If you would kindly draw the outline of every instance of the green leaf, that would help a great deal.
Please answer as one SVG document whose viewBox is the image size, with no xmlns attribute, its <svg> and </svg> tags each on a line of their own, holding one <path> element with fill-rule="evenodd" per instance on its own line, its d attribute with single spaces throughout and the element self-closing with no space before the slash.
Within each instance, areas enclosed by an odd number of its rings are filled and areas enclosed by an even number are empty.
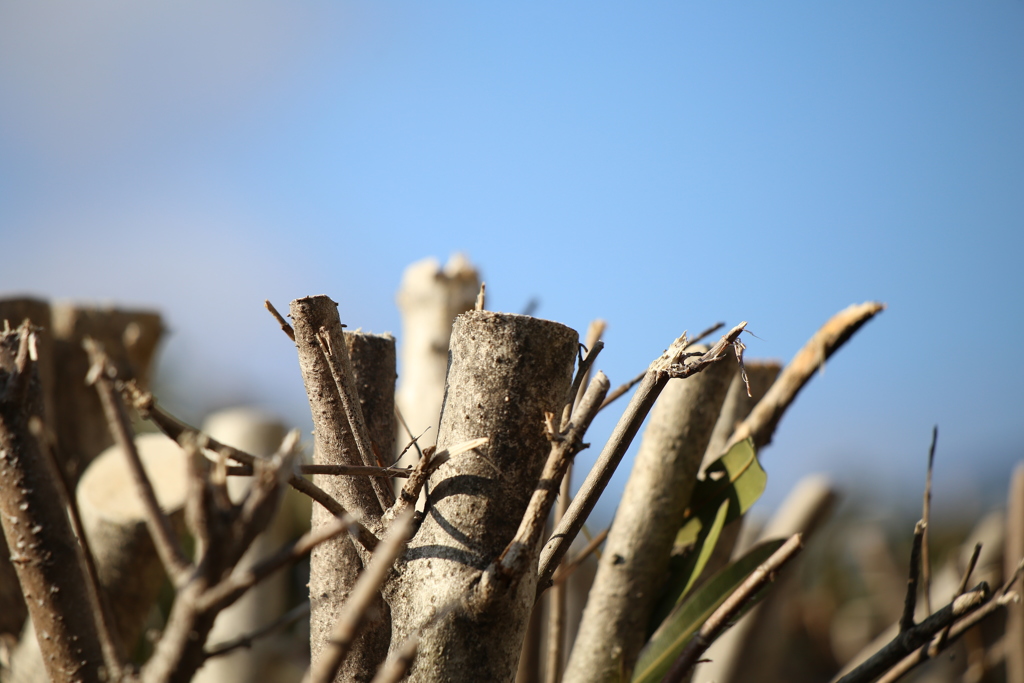
<svg viewBox="0 0 1024 683">
<path fill-rule="evenodd" d="M 683 600 L 704 568 L 717 541 L 722 527 L 743 515 L 764 491 L 768 477 L 758 462 L 752 440 L 748 439 L 737 444 L 707 468 L 705 479 L 698 481 L 691 496 L 691 503 L 685 514 L 684 523 L 677 535 L 675 543 L 676 547 L 692 546 L 689 552 L 671 562 L 662 600 L 655 609 L 648 630 L 653 632 L 675 606 Z M 711 531 L 718 522 L 723 505 L 728 507 L 720 526 L 712 535 Z"/>
<path fill-rule="evenodd" d="M 780 539 L 765 542 L 756 546 L 742 557 L 718 572 L 699 588 L 688 598 L 674 609 L 640 654 L 632 679 L 633 683 L 655 683 L 661 680 L 684 647 L 710 616 L 743 582 L 757 567 L 768 559 L 786 540 Z M 761 599 L 762 595 L 753 599 L 748 605 L 747 610 Z"/>
<path fill-rule="evenodd" d="M 691 503 L 686 515 L 684 525 L 677 537 L 677 544 L 685 539 L 690 521 L 705 514 L 708 508 L 715 510 L 723 499 L 728 498 L 735 503 L 730 509 L 727 523 L 743 515 L 763 493 L 767 480 L 767 475 L 761 467 L 756 455 L 752 439 L 748 439 L 736 444 L 724 455 L 707 467 L 705 474 L 705 479 L 698 481 L 691 496 Z"/>
<path fill-rule="evenodd" d="M 730 504 L 730 500 L 723 500 L 713 518 L 703 520 L 693 549 L 685 557 L 677 572 L 673 578 L 677 578 L 681 581 L 685 578 L 680 595 L 685 596 L 701 573 L 709 560 L 727 520 Z M 679 602 L 670 598 L 666 601 L 670 607 Z"/>
</svg>

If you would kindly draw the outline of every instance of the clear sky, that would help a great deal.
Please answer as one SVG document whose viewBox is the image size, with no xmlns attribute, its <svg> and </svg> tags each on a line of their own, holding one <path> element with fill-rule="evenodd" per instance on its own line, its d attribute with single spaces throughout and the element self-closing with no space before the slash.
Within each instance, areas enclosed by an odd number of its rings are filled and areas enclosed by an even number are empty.
<svg viewBox="0 0 1024 683">
<path fill-rule="evenodd" d="M 519 311 L 536 296 L 539 314 L 582 330 L 598 316 L 610 322 L 600 366 L 616 385 L 641 370 L 682 330 L 749 320 L 748 356 L 788 360 L 821 323 L 847 304 L 874 299 L 889 304 L 808 386 L 762 459 L 770 475 L 767 501 L 778 501 L 801 474 L 819 470 L 890 496 L 918 499 L 932 424 L 940 425 L 936 505 L 983 493 L 999 498 L 1013 462 L 1024 457 L 1021 360 L 1024 226 L 1024 2 L 695 3 L 151 2 L 105 0 L 87 3 L 6 2 L 0 8 L 0 291 L 159 307 L 171 329 L 160 368 L 170 403 L 189 418 L 232 401 L 258 402 L 300 422 L 309 420 L 293 349 L 261 306 L 266 297 L 282 308 L 299 295 L 329 293 L 349 326 L 401 333 L 393 297 L 406 264 L 463 250 L 483 271 L 493 309 Z M 609 416 L 591 432 L 596 446 L 610 430 Z"/>
</svg>

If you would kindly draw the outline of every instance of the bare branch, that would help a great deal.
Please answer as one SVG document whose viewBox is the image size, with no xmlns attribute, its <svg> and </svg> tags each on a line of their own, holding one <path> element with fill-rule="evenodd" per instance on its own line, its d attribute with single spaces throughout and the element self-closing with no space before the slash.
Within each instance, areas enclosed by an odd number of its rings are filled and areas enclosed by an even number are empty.
<svg viewBox="0 0 1024 683">
<path fill-rule="evenodd" d="M 235 601 L 246 591 L 279 570 L 299 560 L 319 544 L 336 537 L 348 531 L 354 533 L 357 522 L 348 514 L 326 524 L 310 530 L 292 544 L 283 548 L 274 555 L 243 571 L 237 571 L 210 589 L 204 594 L 200 603 L 202 609 L 212 609 L 216 604 L 222 608 Z"/>
<path fill-rule="evenodd" d="M 668 573 L 671 553 L 677 534 L 685 521 L 696 476 L 736 368 L 733 364 L 720 362 L 697 376 L 669 382 L 652 410 L 613 521 L 606 546 L 606 561 L 600 562 L 566 668 L 566 683 L 579 683 L 613 678 L 619 669 L 631 671 L 646 640 L 645 632 L 659 600 L 659 591 L 649 588 L 658 585 Z M 618 655 L 613 658 L 605 655 L 614 649 Z"/>
<path fill-rule="evenodd" d="M 959 597 L 912 628 L 902 632 L 880 650 L 848 674 L 839 679 L 836 683 L 869 683 L 896 665 L 903 659 L 928 642 L 935 634 L 964 616 L 974 611 L 990 599 L 990 593 L 988 585 L 982 582 L 977 588 Z"/>
<path fill-rule="evenodd" d="M 569 391 L 565 406 L 562 413 L 560 427 L 561 431 L 567 429 L 569 420 L 575 404 L 582 396 L 583 382 L 589 381 L 589 374 L 594 362 L 604 347 L 604 342 L 595 339 L 590 345 L 586 357 L 582 358 Z"/>
<path fill-rule="evenodd" d="M 899 622 L 899 632 L 903 633 L 913 628 L 915 624 L 914 618 L 916 605 L 922 546 L 926 525 L 922 519 L 916 523 L 914 530 L 909 569 L 909 575 L 903 613 Z"/>
<path fill-rule="evenodd" d="M 278 311 L 269 300 L 265 300 L 265 307 L 276 320 L 285 334 L 294 342 L 295 338 L 294 330 L 286 320 Z"/>
<path fill-rule="evenodd" d="M 958 620 L 942 632 L 946 636 L 938 638 L 929 647 L 920 647 L 887 671 L 884 675 L 877 679 L 876 683 L 894 683 L 907 673 L 920 664 L 936 657 L 969 630 L 1004 607 L 1021 602 L 1019 596 L 1012 592 L 1002 593 L 965 617 Z"/>
<path fill-rule="evenodd" d="M 824 366 L 825 361 L 839 349 L 864 324 L 885 308 L 883 303 L 870 302 L 851 306 L 836 314 L 819 329 L 789 363 L 764 397 L 745 420 L 736 429 L 723 451 L 727 452 L 731 447 L 747 438 L 753 438 L 755 447 L 759 451 L 771 442 L 774 431 L 786 410 L 814 373 Z"/>
<path fill-rule="evenodd" d="M 133 405 L 141 416 L 151 421 L 166 435 L 173 440 L 179 441 L 186 432 L 194 433 L 205 448 L 220 454 L 249 467 L 253 466 L 259 459 L 250 453 L 223 444 L 195 428 L 184 423 L 162 409 L 150 392 L 142 392 L 133 382 L 127 382 L 124 387 Z M 294 474 L 287 480 L 290 486 L 315 501 L 335 517 L 343 517 L 348 514 L 347 510 L 337 501 L 312 482 Z M 353 528 L 354 537 L 368 551 L 372 552 L 380 540 L 362 525 L 356 522 L 357 526 Z"/>
<path fill-rule="evenodd" d="M 932 484 L 936 443 L 938 430 L 937 425 L 933 427 L 931 444 L 929 451 L 925 490 L 923 500 L 922 520 L 924 524 L 924 529 L 921 547 L 921 576 L 925 609 L 925 613 L 930 615 L 932 610 L 930 591 L 930 563 L 929 536 L 930 512 L 932 493 Z"/>
<path fill-rule="evenodd" d="M 728 347 L 738 338 L 746 323 L 744 322 L 733 329 L 709 350 L 695 359 L 687 358 L 684 353 L 689 344 L 685 334 L 675 341 L 664 354 L 652 362 L 642 381 L 569 509 L 544 547 L 540 561 L 539 588 L 548 586 L 555 569 L 592 510 L 661 391 L 671 378 L 683 378 L 701 371 L 721 358 Z"/>
<path fill-rule="evenodd" d="M 977 564 L 982 548 L 982 543 L 978 542 L 975 546 L 961 579 L 961 581 L 954 595 L 954 599 L 960 596 L 965 592 L 971 576 Z M 951 631 L 951 626 L 947 626 L 938 636 L 932 646 L 937 651 L 941 651 L 945 646 Z"/>
<path fill-rule="evenodd" d="M 111 373 L 115 371 L 108 364 L 106 356 L 96 343 L 87 338 L 85 346 L 92 364 L 88 375 L 97 388 L 111 432 L 125 455 L 138 492 L 146 509 L 146 523 L 165 569 L 175 585 L 181 585 L 191 573 L 192 566 L 179 543 L 168 518 L 161 509 L 135 446 L 132 428 L 120 396 L 114 387 Z"/>
<path fill-rule="evenodd" d="M 335 624 L 330 638 L 325 645 L 320 658 L 311 668 L 310 677 L 313 683 L 332 683 L 357 633 L 358 629 L 397 559 L 404 550 L 412 528 L 413 510 L 406 510 L 391 526 L 387 535 L 358 579 Z"/>
<path fill-rule="evenodd" d="M 697 663 L 702 655 L 716 638 L 723 632 L 751 600 L 768 584 L 774 581 L 777 572 L 802 550 L 801 534 L 795 534 L 763 563 L 754 570 L 747 578 L 712 614 L 684 648 L 664 678 L 664 683 L 680 683 Z"/>
<path fill-rule="evenodd" d="M 87 683 L 97 683 L 104 679 L 103 664 L 107 653 L 98 638 L 89 586 L 77 543 L 64 508 L 53 503 L 61 498 L 54 481 L 62 477 L 39 450 L 39 440 L 32 435 L 31 423 L 44 414 L 42 387 L 31 352 L 33 331 L 27 321 L 16 332 L 8 329 L 0 333 L 0 501 L 0 522 L 13 565 L 33 624 L 40 635 L 38 642 L 48 675 L 55 680 L 81 680 Z"/>
<path fill-rule="evenodd" d="M 284 630 L 308 616 L 310 611 L 310 602 L 305 601 L 259 629 L 217 645 L 206 651 L 204 659 L 210 659 L 228 654 L 240 648 L 251 648 L 256 640 L 269 636 Z"/>
<path fill-rule="evenodd" d="M 349 428 L 364 465 L 369 467 L 381 466 L 373 452 L 372 441 L 360 403 L 355 377 L 344 334 L 328 336 L 329 332 L 322 327 L 317 336 L 326 361 L 336 384 L 341 405 L 348 420 Z M 390 487 L 375 479 L 371 479 L 379 501 L 381 513 L 394 503 L 394 497 Z"/>
</svg>

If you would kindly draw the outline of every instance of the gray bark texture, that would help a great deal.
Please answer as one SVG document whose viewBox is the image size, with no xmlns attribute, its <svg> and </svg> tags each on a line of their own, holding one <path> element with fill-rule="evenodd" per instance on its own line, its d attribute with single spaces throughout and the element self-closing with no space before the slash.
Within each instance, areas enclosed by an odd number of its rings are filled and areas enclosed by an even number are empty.
<svg viewBox="0 0 1024 683">
<path fill-rule="evenodd" d="M 17 331 L 0 332 L 0 515 L 11 558 L 39 640 L 45 666 L 52 680 L 101 681 L 103 673 L 103 655 L 97 634 L 89 591 L 77 543 L 63 505 L 55 467 L 43 451 L 43 392 L 29 352 L 30 325 L 25 324 Z"/>
<path fill-rule="evenodd" d="M 325 340 L 338 366 L 347 361 L 350 365 L 360 406 L 376 456 L 391 461 L 396 430 L 394 414 L 395 346 L 392 336 L 343 332 L 336 303 L 324 295 L 294 300 L 290 307 L 300 365 L 312 412 L 315 438 L 314 463 L 332 465 L 372 465 L 376 462 L 363 462 L 342 403 L 343 397 L 318 336 Z M 316 546 L 311 555 L 310 584 L 310 637 L 312 662 L 318 662 L 341 606 L 349 596 L 359 573 L 370 557 L 364 549 L 354 544 L 347 535 Z M 379 598 L 335 680 L 344 681 L 369 681 L 386 657 L 392 634 L 388 606 Z M 382 536 L 381 517 L 383 510 L 372 480 L 368 477 L 316 475 L 314 482 L 351 512 L 378 537 Z M 330 513 L 318 506 L 313 506 L 311 527 L 315 529 L 333 520 Z"/>
<path fill-rule="evenodd" d="M 453 328 L 444 405 L 438 435 L 439 450 L 479 437 L 488 437 L 488 444 L 443 463 L 429 479 L 426 517 L 397 567 L 397 575 L 385 589 L 394 619 L 393 652 L 421 628 L 422 637 L 409 680 L 438 682 L 473 681 L 514 681 L 523 638 L 535 598 L 536 565 L 531 562 L 525 574 L 508 583 L 505 590 L 481 590 L 489 577 L 484 574 L 514 537 L 552 447 L 543 429 L 545 412 L 558 416 L 567 402 L 579 340 L 576 332 L 558 323 L 517 315 L 474 310 L 458 317 Z"/>
<path fill-rule="evenodd" d="M 565 674 L 566 683 L 619 681 L 630 672 L 645 641 L 648 623 L 666 576 L 674 538 L 682 524 L 698 470 L 736 368 L 734 363 L 720 362 L 709 366 L 704 372 L 688 378 L 670 380 L 653 409 L 605 547 Z"/>
</svg>

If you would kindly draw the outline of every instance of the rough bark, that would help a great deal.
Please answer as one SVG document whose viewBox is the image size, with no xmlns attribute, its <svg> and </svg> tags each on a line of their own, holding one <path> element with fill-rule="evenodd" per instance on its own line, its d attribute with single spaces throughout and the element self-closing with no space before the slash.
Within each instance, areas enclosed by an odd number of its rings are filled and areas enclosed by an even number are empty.
<svg viewBox="0 0 1024 683">
<path fill-rule="evenodd" d="M 647 625 L 667 572 L 673 542 L 682 522 L 702 459 L 736 368 L 732 363 L 716 363 L 697 376 L 669 381 L 653 410 L 610 532 L 564 677 L 565 683 L 618 681 L 631 670 L 645 639 Z"/>
<path fill-rule="evenodd" d="M 54 416 L 52 401 L 53 391 L 51 337 L 49 331 L 50 310 L 48 302 L 29 298 L 8 298 L 0 301 L 0 329 L 15 328 L 27 319 L 40 328 L 37 333 L 38 358 L 36 366 L 43 392 L 44 414 Z M 28 614 L 14 568 L 10 562 L 8 548 L 0 533 L 0 634 L 10 634 L 16 637 L 20 634 Z"/>
<path fill-rule="evenodd" d="M 363 461 L 343 406 L 341 391 L 332 372 L 320 339 L 325 339 L 331 352 L 338 361 L 349 360 L 361 410 L 376 454 L 391 459 L 396 429 L 394 416 L 395 346 L 392 336 L 343 332 L 336 304 L 324 295 L 292 301 L 291 310 L 300 365 L 313 416 L 315 440 L 314 463 L 328 465 L 376 464 Z M 311 656 L 313 663 L 319 660 L 340 608 L 352 591 L 357 577 L 370 555 L 346 536 L 319 545 L 311 554 L 310 597 L 311 606 L 310 629 Z M 337 680 L 369 681 L 387 654 L 391 630 L 390 615 L 383 599 L 379 599 L 342 667 Z M 355 514 L 379 537 L 381 533 L 381 503 L 370 477 L 315 475 L 314 482 Z M 312 510 L 312 528 L 316 529 L 332 520 L 330 513 L 317 506 Z"/>
<path fill-rule="evenodd" d="M 39 641 L 46 669 L 53 680 L 101 681 L 103 676 L 103 656 L 79 547 L 71 529 L 56 482 L 59 475 L 42 452 L 43 416 L 42 388 L 29 349 L 32 344 L 30 328 L 26 323 L 17 331 L 0 332 L 0 505 L 0 517 L 11 556 Z"/>
<path fill-rule="evenodd" d="M 399 573 L 386 592 L 394 616 L 395 634 L 391 648 L 396 651 L 417 629 L 424 629 L 410 677 L 412 681 L 514 680 L 523 637 L 536 593 L 536 566 L 532 563 L 508 591 L 486 592 L 488 598 L 476 600 L 484 571 L 502 552 L 515 535 L 551 448 L 544 429 L 544 413 L 560 415 L 568 397 L 578 340 L 576 332 L 560 324 L 518 315 L 473 310 L 456 319 L 451 340 L 450 361 L 437 447 L 446 448 L 477 437 L 488 437 L 486 446 L 448 460 L 430 476 L 426 517 L 398 566 Z"/>
<path fill-rule="evenodd" d="M 410 265 L 405 271 L 396 299 L 402 318 L 402 335 L 400 351 L 402 374 L 396 397 L 397 405 L 413 435 L 423 435 L 418 442 L 422 449 L 436 443 L 448 361 L 449 342 L 453 323 L 457 315 L 473 309 L 480 284 L 479 272 L 460 254 L 454 254 L 443 268 L 436 259 L 429 258 Z M 415 462 L 415 452 L 409 452 L 399 464 L 406 465 Z M 397 443 L 403 444 L 408 438 L 402 429 Z"/>
</svg>

